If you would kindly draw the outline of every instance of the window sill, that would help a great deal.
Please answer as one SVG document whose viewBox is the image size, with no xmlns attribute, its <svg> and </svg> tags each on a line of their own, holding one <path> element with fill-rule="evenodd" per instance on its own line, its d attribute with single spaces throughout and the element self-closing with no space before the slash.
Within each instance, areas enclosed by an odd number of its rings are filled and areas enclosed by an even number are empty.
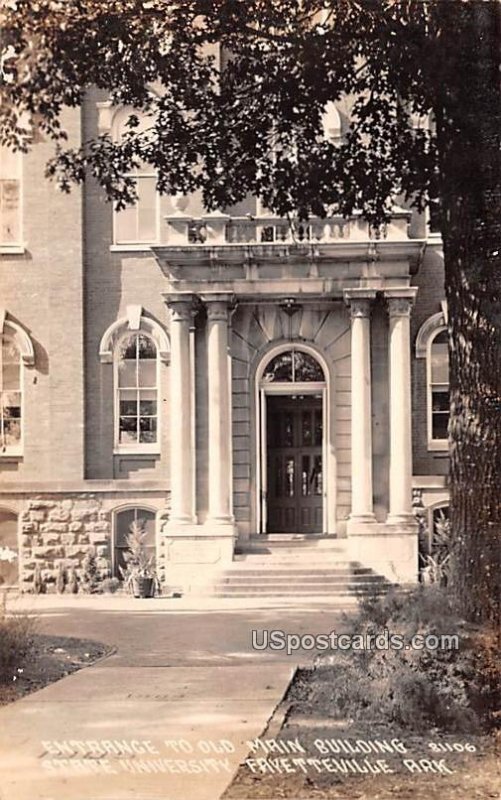
<svg viewBox="0 0 501 800">
<path fill-rule="evenodd" d="M 152 242 L 150 243 L 134 243 L 114 244 L 110 245 L 110 252 L 114 253 L 125 252 L 149 252 L 151 248 L 158 245 L 158 243 Z"/>
<path fill-rule="evenodd" d="M 440 453 L 448 454 L 449 449 L 448 440 L 432 440 L 428 442 L 427 450 L 431 452 L 442 452 Z"/>
<path fill-rule="evenodd" d="M 0 452 L 0 462 L 13 461 L 11 462 L 23 460 L 23 453 L 20 451 L 8 451 L 4 452 Z"/>
<path fill-rule="evenodd" d="M 113 452 L 115 456 L 139 458 L 142 457 L 160 456 L 161 454 L 160 449 L 156 446 L 151 449 L 142 448 L 134 449 L 130 449 L 115 448 Z"/>
<path fill-rule="evenodd" d="M 7 255 L 24 255 L 26 251 L 26 246 L 23 244 L 13 244 L 9 245 L 3 244 L 0 247 L 0 254 Z"/>
</svg>

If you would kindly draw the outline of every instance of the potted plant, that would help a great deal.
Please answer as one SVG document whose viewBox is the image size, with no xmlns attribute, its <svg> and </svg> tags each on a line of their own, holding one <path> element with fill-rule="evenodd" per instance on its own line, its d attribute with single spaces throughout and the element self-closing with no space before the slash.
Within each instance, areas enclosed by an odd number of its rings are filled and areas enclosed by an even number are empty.
<svg viewBox="0 0 501 800">
<path fill-rule="evenodd" d="M 127 550 L 124 555 L 126 563 L 126 569 L 120 568 L 124 581 L 124 588 L 138 598 L 154 597 L 158 582 L 155 566 L 155 558 L 149 554 L 145 544 L 146 533 L 143 521 L 139 520 L 130 524 L 130 532 L 126 538 Z"/>
</svg>

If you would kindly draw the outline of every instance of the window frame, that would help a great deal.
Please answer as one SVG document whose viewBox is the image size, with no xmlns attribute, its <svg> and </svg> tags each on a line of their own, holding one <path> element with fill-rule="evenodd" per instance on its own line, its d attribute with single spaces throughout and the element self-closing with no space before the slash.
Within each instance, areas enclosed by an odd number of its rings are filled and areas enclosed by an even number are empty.
<svg viewBox="0 0 501 800">
<path fill-rule="evenodd" d="M 5 255 L 14 254 L 21 254 L 25 252 L 24 231 L 24 161 L 22 152 L 11 153 L 17 158 L 17 177 L 13 178 L 4 177 L 0 166 L 0 183 L 5 180 L 15 180 L 19 183 L 18 198 L 18 206 L 17 211 L 19 235 L 17 240 L 10 242 L 4 242 L 0 237 L 0 253 Z M 1 161 L 2 149 L 9 149 L 5 146 L 0 147 L 0 163 Z M 2 208 L 0 203 L 0 212 L 1 214 Z"/>
<path fill-rule="evenodd" d="M 161 381 L 159 344 L 151 333 L 140 328 L 136 330 L 125 330 L 117 339 L 114 345 L 113 358 L 113 396 L 114 418 L 114 454 L 121 455 L 154 454 L 159 455 L 161 451 L 161 406 L 160 397 Z M 153 443 L 135 441 L 135 443 L 130 442 L 125 444 L 120 442 L 120 396 L 119 373 L 119 354 L 120 346 L 125 339 L 140 335 L 145 336 L 153 343 L 156 353 L 156 366 L 155 370 L 156 384 L 155 388 L 156 394 L 157 441 Z"/>
<path fill-rule="evenodd" d="M 148 513 L 153 515 L 152 520 L 154 525 L 155 545 L 154 543 L 155 553 L 155 560 L 158 564 L 158 510 L 150 506 L 131 503 L 115 509 L 112 516 L 112 537 L 111 560 L 111 567 L 112 575 L 122 581 L 123 579 L 119 571 L 119 566 L 117 556 L 117 550 L 126 550 L 126 547 L 122 548 L 117 546 L 118 536 L 119 518 L 122 513 L 131 511 L 135 512 L 139 511 Z M 136 512 L 135 519 L 139 518 Z"/>
<path fill-rule="evenodd" d="M 136 250 L 147 249 L 152 245 L 157 245 L 160 241 L 160 196 L 155 186 L 155 198 L 154 219 L 155 235 L 154 239 L 142 240 L 138 238 L 124 239 L 118 239 L 118 216 L 121 212 L 117 211 L 116 203 L 113 204 L 112 223 L 112 247 L 115 249 L 132 249 Z M 115 142 L 119 142 L 124 124 L 131 115 L 141 118 L 142 114 L 133 108 L 125 106 L 117 109 L 113 117 L 112 126 L 112 137 Z M 132 178 L 136 181 L 143 179 L 157 179 L 157 174 L 154 170 L 150 170 L 143 172 L 137 170 L 133 172 L 127 173 L 123 176 Z M 138 226 L 138 221 L 137 217 L 139 209 L 139 200 L 132 205 L 127 207 L 135 210 L 136 218 L 136 233 Z"/>
<path fill-rule="evenodd" d="M 0 458 L 19 457 L 23 455 L 24 451 L 25 402 L 24 389 L 24 367 L 23 354 L 15 336 L 4 332 L 0 334 L 0 347 L 3 347 L 4 341 L 10 341 L 17 351 L 19 356 L 19 390 L 17 390 L 20 396 L 20 437 L 17 445 L 4 445 L 0 431 Z M 4 390 L 0 388 L 0 405 L 2 395 Z M 0 371 L 3 366 L 3 358 L 0 362 Z M 0 386 L 3 386 L 3 379 L 0 379 Z M 3 414 L 0 408 L 0 415 L 4 415 Z"/>
<path fill-rule="evenodd" d="M 432 379 L 432 348 L 436 338 L 442 333 L 447 331 L 447 325 L 443 324 L 435 328 L 429 338 L 427 343 L 426 362 L 426 392 L 427 414 L 427 446 L 429 451 L 448 451 L 448 438 L 434 438 L 433 433 L 433 386 L 445 386 L 445 384 L 433 384 Z M 449 392 L 450 380 L 446 385 Z M 450 418 L 450 409 L 449 411 L 449 420 Z"/>
</svg>

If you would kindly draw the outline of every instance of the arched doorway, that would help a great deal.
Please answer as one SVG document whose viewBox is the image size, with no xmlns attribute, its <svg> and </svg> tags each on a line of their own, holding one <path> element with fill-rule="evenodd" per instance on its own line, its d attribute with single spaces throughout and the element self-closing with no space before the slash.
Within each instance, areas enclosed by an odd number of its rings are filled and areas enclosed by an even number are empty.
<svg viewBox="0 0 501 800">
<path fill-rule="evenodd" d="M 19 558 L 18 535 L 18 518 L 16 514 L 8 510 L 0 508 L 0 589 L 13 588 L 18 586 L 19 580 Z"/>
<path fill-rule="evenodd" d="M 127 536 L 131 531 L 133 525 L 137 525 L 141 531 L 145 532 L 144 544 L 151 556 L 155 558 L 156 554 L 156 536 L 155 511 L 141 507 L 129 507 L 115 512 L 114 528 L 113 569 L 113 575 L 121 580 L 123 576 L 121 570 L 126 568 L 125 554 L 127 550 Z"/>
<path fill-rule="evenodd" d="M 329 531 L 328 514 L 328 487 L 327 483 L 329 426 L 328 403 L 328 377 L 326 365 L 322 364 L 320 356 L 306 345 L 286 344 L 274 349 L 262 362 L 257 372 L 258 404 L 258 529 L 260 533 L 309 534 L 321 534 Z"/>
</svg>

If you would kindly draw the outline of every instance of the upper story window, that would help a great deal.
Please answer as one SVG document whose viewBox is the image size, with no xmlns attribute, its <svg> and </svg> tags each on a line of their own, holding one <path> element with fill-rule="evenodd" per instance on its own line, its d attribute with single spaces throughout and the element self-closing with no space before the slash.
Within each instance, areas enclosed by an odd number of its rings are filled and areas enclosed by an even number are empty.
<svg viewBox="0 0 501 800">
<path fill-rule="evenodd" d="M 132 245 L 151 244 L 158 241 L 159 209 L 159 200 L 156 188 L 156 174 L 150 164 L 140 164 L 130 175 L 135 180 L 138 199 L 134 205 L 128 207 L 123 210 L 114 212 L 114 244 Z M 116 140 L 120 140 L 127 130 L 126 121 L 132 113 L 140 118 L 141 124 L 135 131 L 145 130 L 150 125 L 150 120 L 139 115 L 131 109 L 123 109 L 115 115 L 113 123 L 113 136 Z"/>
<path fill-rule="evenodd" d="M 11 337 L 3 335 L 1 339 L 0 358 L 0 454 L 15 454 L 21 452 L 22 442 L 22 404 L 21 371 L 22 365 L 20 351 Z"/>
<path fill-rule="evenodd" d="M 446 323 L 446 307 L 444 302 L 442 311 L 432 316 L 425 321 L 419 330 L 416 341 L 416 357 L 426 359 L 427 428 L 428 450 L 448 450 L 448 427 L 450 414 L 449 387 L 449 370 L 448 337 Z"/>
<path fill-rule="evenodd" d="M 445 328 L 436 333 L 431 341 L 428 363 L 428 427 L 430 443 L 438 443 L 447 446 L 449 415 L 449 373 L 448 336 Z"/>
<path fill-rule="evenodd" d="M 158 353 L 156 344 L 151 337 L 142 332 L 138 331 L 124 335 L 116 345 L 116 445 L 119 450 L 135 449 L 146 450 L 156 449 L 158 445 Z"/>
<path fill-rule="evenodd" d="M 0 150 L 0 247 L 5 248 L 21 245 L 22 234 L 21 215 L 21 191 L 22 157 L 20 152 L 15 153 L 6 147 L 1 145 Z"/>
</svg>

